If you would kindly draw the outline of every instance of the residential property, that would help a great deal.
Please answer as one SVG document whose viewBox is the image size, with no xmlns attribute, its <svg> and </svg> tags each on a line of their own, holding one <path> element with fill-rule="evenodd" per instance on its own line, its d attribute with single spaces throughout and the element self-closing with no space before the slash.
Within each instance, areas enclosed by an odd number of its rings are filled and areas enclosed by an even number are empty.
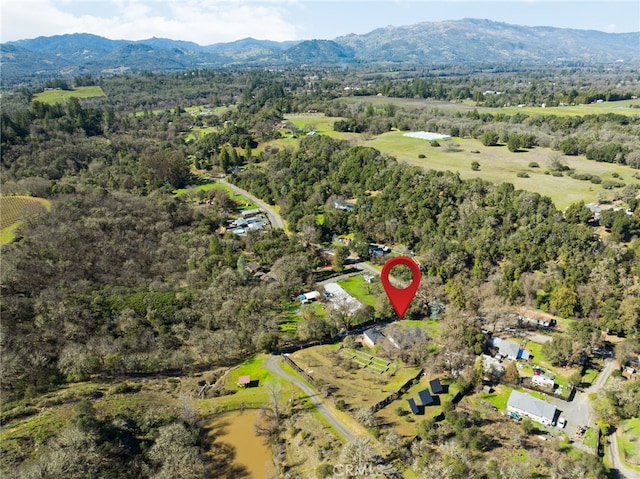
<svg viewBox="0 0 640 479">
<path fill-rule="evenodd" d="M 344 201 L 336 200 L 334 203 L 334 207 L 339 210 L 346 211 L 350 212 L 354 210 L 354 204 Z"/>
<path fill-rule="evenodd" d="M 384 335 L 378 330 L 374 328 L 369 328 L 363 332 L 363 344 L 369 347 L 373 347 L 377 344 L 383 339 L 384 339 Z"/>
<path fill-rule="evenodd" d="M 526 360 L 530 359 L 530 352 L 524 349 L 517 343 L 513 341 L 499 338 L 494 336 L 491 340 L 491 345 L 499 350 L 496 356 L 499 359 L 506 358 L 512 360 L 522 359 Z"/>
<path fill-rule="evenodd" d="M 336 283 L 329 283 L 324 286 L 326 296 L 335 308 L 346 308 L 350 314 L 353 314 L 362 307 L 362 303 L 348 293 L 346 290 Z"/>
<path fill-rule="evenodd" d="M 556 319 L 545 319 L 535 318 L 519 315 L 517 317 L 519 323 L 526 325 L 534 326 L 543 329 L 547 329 L 555 327 L 556 323 Z"/>
<path fill-rule="evenodd" d="M 319 292 L 317 291 L 312 291 L 300 295 L 299 298 L 301 304 L 307 304 L 313 301 L 315 301 L 319 300 L 321 296 Z"/>
<path fill-rule="evenodd" d="M 544 387 L 553 388 L 555 384 L 555 380 L 553 377 L 541 375 L 534 375 L 531 379 L 531 383 L 539 386 Z"/>
<path fill-rule="evenodd" d="M 528 417 L 544 425 L 553 425 L 557 411 L 556 407 L 549 403 L 525 393 L 513 390 L 507 402 L 507 409 L 509 412 Z"/>
</svg>

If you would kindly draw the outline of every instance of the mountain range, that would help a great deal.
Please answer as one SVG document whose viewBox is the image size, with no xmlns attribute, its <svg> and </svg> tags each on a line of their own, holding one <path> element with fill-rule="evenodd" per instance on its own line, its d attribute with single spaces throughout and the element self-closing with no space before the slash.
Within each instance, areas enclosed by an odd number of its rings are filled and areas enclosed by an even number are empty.
<svg viewBox="0 0 640 479">
<path fill-rule="evenodd" d="M 107 74 L 116 72 L 173 71 L 231 66 L 343 65 L 353 63 L 404 63 L 436 65 L 458 63 L 485 64 L 518 63 L 577 63 L 600 64 L 615 62 L 640 63 L 640 33 L 605 33 L 601 31 L 522 26 L 477 19 L 465 19 L 456 21 L 428 22 L 407 26 L 380 28 L 363 35 L 352 34 L 329 40 L 315 40 L 276 42 L 247 38 L 239 41 L 202 46 L 192 42 L 157 38 L 138 41 L 113 40 L 90 34 L 70 34 L 8 42 L 1 45 L 0 65 L 3 85 L 27 80 L 84 74 Z"/>
</svg>

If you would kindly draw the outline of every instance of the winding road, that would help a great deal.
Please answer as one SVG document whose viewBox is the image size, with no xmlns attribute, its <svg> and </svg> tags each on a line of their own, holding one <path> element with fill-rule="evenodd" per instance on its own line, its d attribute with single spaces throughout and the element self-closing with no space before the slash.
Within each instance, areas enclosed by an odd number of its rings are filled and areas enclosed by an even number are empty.
<svg viewBox="0 0 640 479">
<path fill-rule="evenodd" d="M 273 228 L 280 229 L 285 229 L 284 221 L 274 208 L 249 192 L 230 183 L 225 178 L 217 180 L 222 184 L 228 187 L 237 194 L 246 197 L 256 204 L 260 208 L 264 210 Z"/>
<path fill-rule="evenodd" d="M 301 380 L 283 370 L 280 364 L 280 356 L 274 355 L 267 359 L 265 366 L 269 371 L 278 376 L 293 384 L 304 392 L 318 411 L 337 432 L 343 437 L 346 442 L 353 440 L 356 436 L 338 419 L 322 400 L 317 391 Z"/>
</svg>

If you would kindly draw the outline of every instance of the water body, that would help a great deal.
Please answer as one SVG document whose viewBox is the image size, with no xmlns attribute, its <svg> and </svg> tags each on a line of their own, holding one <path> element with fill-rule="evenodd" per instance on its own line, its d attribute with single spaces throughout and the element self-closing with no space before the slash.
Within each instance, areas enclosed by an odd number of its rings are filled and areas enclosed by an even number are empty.
<svg viewBox="0 0 640 479">
<path fill-rule="evenodd" d="M 242 479 L 265 479 L 275 472 L 270 450 L 264 443 L 264 438 L 255 434 L 255 424 L 260 420 L 260 410 L 246 410 L 220 414 L 212 418 L 206 426 L 209 430 L 209 434 L 213 442 L 210 455 L 215 463 L 219 465 L 216 469 L 217 477 L 221 479 L 225 478 Z"/>
</svg>

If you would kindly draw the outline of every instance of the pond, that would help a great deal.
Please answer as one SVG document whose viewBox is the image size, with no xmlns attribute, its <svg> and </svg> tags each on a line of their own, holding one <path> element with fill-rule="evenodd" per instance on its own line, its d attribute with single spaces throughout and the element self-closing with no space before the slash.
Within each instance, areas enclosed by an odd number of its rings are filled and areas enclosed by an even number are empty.
<svg viewBox="0 0 640 479">
<path fill-rule="evenodd" d="M 216 465 L 216 477 L 223 479 L 227 478 L 242 479 L 265 479 L 275 472 L 271 452 L 264 442 L 264 438 L 256 435 L 255 430 L 255 424 L 260 420 L 260 410 L 245 410 L 231 412 L 217 415 L 211 418 L 205 426 L 209 431 L 209 436 L 213 442 L 211 450 L 209 454 Z"/>
</svg>

